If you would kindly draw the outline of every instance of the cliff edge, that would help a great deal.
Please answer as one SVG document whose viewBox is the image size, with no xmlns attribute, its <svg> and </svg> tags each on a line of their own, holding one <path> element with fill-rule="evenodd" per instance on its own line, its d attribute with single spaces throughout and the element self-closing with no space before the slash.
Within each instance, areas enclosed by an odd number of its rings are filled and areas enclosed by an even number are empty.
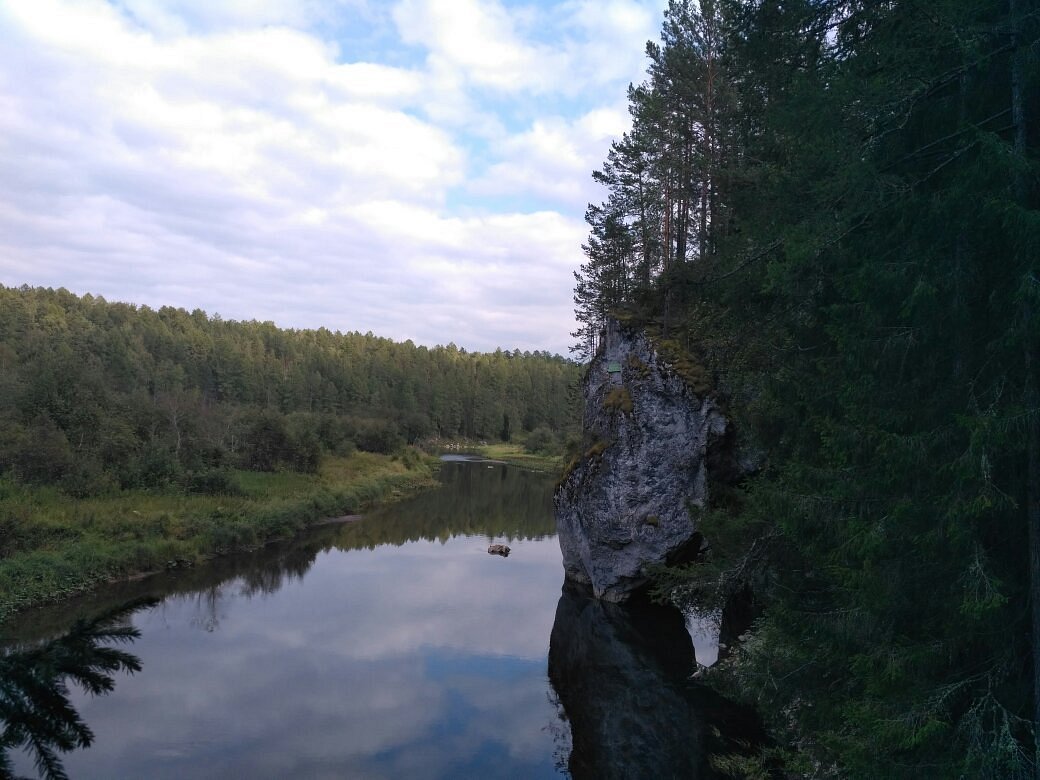
<svg viewBox="0 0 1040 780">
<path fill-rule="evenodd" d="M 554 494 L 555 515 L 566 575 L 570 580 L 590 585 L 596 598 L 619 602 L 647 583 L 646 565 L 675 561 L 699 545 L 694 514 L 707 504 L 709 487 L 708 466 L 715 450 L 725 447 L 728 423 L 711 398 L 697 393 L 676 365 L 666 360 L 644 332 L 610 320 L 583 384 L 584 428 L 592 446 L 569 469 Z"/>
</svg>

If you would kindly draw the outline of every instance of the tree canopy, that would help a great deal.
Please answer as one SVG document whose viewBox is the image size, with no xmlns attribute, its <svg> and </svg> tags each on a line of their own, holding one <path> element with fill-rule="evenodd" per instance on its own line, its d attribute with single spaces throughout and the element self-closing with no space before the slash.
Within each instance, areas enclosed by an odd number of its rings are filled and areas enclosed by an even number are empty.
<svg viewBox="0 0 1040 780">
<path fill-rule="evenodd" d="M 606 200 L 589 208 L 586 262 L 576 274 L 577 352 L 588 355 L 609 313 L 634 318 L 691 353 L 751 449 L 767 453 L 762 470 L 736 491 L 719 490 L 702 523 L 715 548 L 710 568 L 686 569 L 671 581 L 703 597 L 752 588 L 763 613 L 732 674 L 772 719 L 790 767 L 815 776 L 888 777 L 1031 777 L 1038 770 L 1034 742 L 1040 711 L 1040 227 L 1037 149 L 1040 138 L 1040 17 L 1036 0 L 935 0 L 897 3 L 836 0 L 671 0 L 659 42 L 648 44 L 649 78 L 628 91 L 633 129 L 613 145 L 596 179 L 606 186 Z"/>
<path fill-rule="evenodd" d="M 58 484 L 74 495 L 114 488 L 160 486 L 179 480 L 203 490 L 219 468 L 315 470 L 322 451 L 344 454 L 355 448 L 384 453 L 429 437 L 497 439 L 507 418 L 515 431 L 530 431 L 542 425 L 558 431 L 571 423 L 567 389 L 576 382 L 578 367 L 572 362 L 545 352 L 472 353 L 454 346 L 429 348 L 358 333 L 281 329 L 269 322 L 236 322 L 165 306 L 157 310 L 59 290 L 0 287 L 0 472 L 28 482 Z"/>
</svg>

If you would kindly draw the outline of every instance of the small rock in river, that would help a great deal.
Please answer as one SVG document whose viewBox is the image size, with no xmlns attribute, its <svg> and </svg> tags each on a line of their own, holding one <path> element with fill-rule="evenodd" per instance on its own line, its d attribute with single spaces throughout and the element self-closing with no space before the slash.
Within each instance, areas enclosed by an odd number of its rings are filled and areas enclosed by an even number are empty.
<svg viewBox="0 0 1040 780">
<path fill-rule="evenodd" d="M 509 546 L 502 544 L 491 544 L 488 549 L 488 553 L 491 554 L 500 555 L 507 558 L 511 551 Z"/>
</svg>

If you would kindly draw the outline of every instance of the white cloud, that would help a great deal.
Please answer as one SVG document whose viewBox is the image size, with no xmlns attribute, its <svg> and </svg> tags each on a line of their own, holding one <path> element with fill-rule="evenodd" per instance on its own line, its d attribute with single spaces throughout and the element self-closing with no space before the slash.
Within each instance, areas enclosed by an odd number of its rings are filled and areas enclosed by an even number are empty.
<svg viewBox="0 0 1040 780">
<path fill-rule="evenodd" d="M 330 82 L 340 87 L 345 94 L 358 98 L 362 98 L 381 103 L 392 102 L 408 103 L 418 97 L 423 89 L 423 79 L 419 74 L 401 69 L 377 64 L 362 62 L 340 65 L 330 77 Z"/>
<path fill-rule="evenodd" d="M 624 84 L 638 76 L 644 26 L 659 13 L 642 0 L 516 8 L 496 3 L 405 0 L 391 10 L 402 39 L 425 52 L 426 62 L 388 50 L 384 60 L 345 60 L 340 32 L 348 27 L 353 42 L 367 23 L 385 37 L 391 9 L 369 2 L 202 2 L 11 0 L 0 6 L 0 283 L 61 286 L 143 304 L 200 307 L 227 317 L 272 319 L 284 326 L 356 329 L 427 343 L 455 342 L 475 349 L 506 347 L 565 349 L 571 325 L 571 270 L 581 262 L 582 211 L 595 192 L 589 182 L 613 135 L 625 129 Z M 498 211 L 494 199 L 508 194 L 525 212 Z M 465 212 L 450 206 L 458 192 L 468 196 Z"/>
<path fill-rule="evenodd" d="M 280 25 L 305 28 L 327 23 L 345 15 L 370 20 L 378 13 L 369 0 L 222 0 L 218 2 L 211 0 L 121 0 L 120 5 L 127 17 L 137 24 L 152 31 L 167 35 L 181 35 L 193 30 L 206 32 L 272 25 Z"/>
<path fill-rule="evenodd" d="M 644 0 L 580 0 L 540 6 L 506 6 L 498 0 L 400 0 L 392 14 L 404 41 L 427 48 L 430 68 L 455 73 L 474 84 L 510 93 L 525 91 L 573 95 L 592 87 L 618 82 L 623 86 L 641 74 L 644 42 L 656 34 L 663 3 Z"/>
<path fill-rule="evenodd" d="M 287 582 L 271 595 L 248 597 L 240 580 L 232 580 L 192 593 L 167 598 L 162 605 L 133 616 L 143 635 L 128 649 L 141 659 L 143 672 L 120 678 L 111 696 L 91 697 L 74 688 L 72 701 L 96 735 L 96 748 L 62 757 L 72 776 L 251 777 L 318 776 L 407 777 L 456 776 L 479 752 L 502 751 L 495 766 L 538 766 L 552 752 L 552 737 L 542 728 L 555 715 L 547 697 L 546 656 L 563 578 L 557 539 L 517 539 L 508 563 L 486 553 L 486 541 L 476 536 L 455 536 L 443 541 L 319 553 L 302 579 Z M 15 768 L 29 772 L 26 757 L 19 753 Z"/>
<path fill-rule="evenodd" d="M 548 76 L 559 62 L 559 57 L 546 47 L 540 47 L 524 41 L 517 34 L 514 20 L 500 3 L 475 0 L 401 0 L 392 13 L 405 42 L 423 45 L 429 49 L 431 66 L 435 69 L 458 70 L 474 83 L 507 90 L 535 86 L 546 87 Z"/>
<path fill-rule="evenodd" d="M 499 160 L 491 165 L 484 175 L 472 181 L 469 186 L 477 193 L 502 194 L 518 191 L 532 192 L 561 204 L 585 204 L 601 195 L 591 179 L 590 172 L 600 166 L 612 139 L 619 137 L 629 128 L 629 117 L 623 105 L 613 108 L 598 108 L 572 121 L 557 116 L 536 120 L 528 130 L 508 138 L 499 148 Z"/>
<path fill-rule="evenodd" d="M 578 40 L 571 48 L 571 60 L 573 71 L 568 76 L 581 82 L 625 84 L 642 80 L 646 40 L 657 39 L 665 3 L 628 0 L 574 0 L 562 6 L 561 13 L 567 16 Z"/>
</svg>

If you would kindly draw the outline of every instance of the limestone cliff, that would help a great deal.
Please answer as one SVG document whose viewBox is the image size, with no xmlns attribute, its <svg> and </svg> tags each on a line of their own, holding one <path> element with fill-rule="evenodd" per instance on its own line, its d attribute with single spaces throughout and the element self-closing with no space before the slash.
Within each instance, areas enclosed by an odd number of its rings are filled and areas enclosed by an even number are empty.
<svg viewBox="0 0 1040 780">
<path fill-rule="evenodd" d="M 689 374 L 667 360 L 644 333 L 611 320 L 604 333 L 601 345 L 584 381 L 584 427 L 593 444 L 565 476 L 554 495 L 557 526 L 567 578 L 591 585 L 595 597 L 619 602 L 646 583 L 645 565 L 672 561 L 695 543 L 697 509 L 707 504 L 709 487 L 709 464 L 727 439 L 727 422 L 710 397 L 694 392 Z"/>
</svg>

